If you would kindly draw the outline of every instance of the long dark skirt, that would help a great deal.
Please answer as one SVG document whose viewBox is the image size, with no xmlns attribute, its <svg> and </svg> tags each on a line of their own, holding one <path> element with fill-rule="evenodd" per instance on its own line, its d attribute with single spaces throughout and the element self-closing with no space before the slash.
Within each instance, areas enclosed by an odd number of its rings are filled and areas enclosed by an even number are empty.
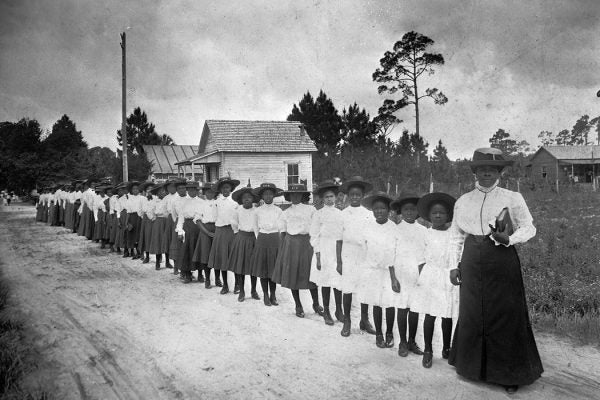
<svg viewBox="0 0 600 400">
<path fill-rule="evenodd" d="M 48 221 L 47 221 L 49 225 L 54 226 L 58 224 L 58 212 L 56 205 L 52 202 L 49 207 L 49 214 Z"/>
<path fill-rule="evenodd" d="M 110 233 L 112 228 L 111 223 L 112 213 L 108 212 L 104 212 L 104 227 L 102 233 L 102 239 L 108 242 L 110 238 Z"/>
<path fill-rule="evenodd" d="M 89 210 L 86 204 L 82 202 L 81 207 L 81 212 L 79 215 L 79 223 L 77 231 L 78 236 L 84 236 L 85 234 L 87 222 L 88 222 L 87 217 L 87 213 Z"/>
<path fill-rule="evenodd" d="M 201 230 L 199 230 L 198 238 L 197 241 L 193 257 L 193 262 L 197 263 L 202 266 L 207 266 L 209 261 L 210 254 L 213 241 L 213 238 L 207 235 Z M 214 233 L 216 228 L 214 223 L 205 223 L 204 226 L 209 232 Z"/>
<path fill-rule="evenodd" d="M 255 246 L 256 238 L 254 232 L 239 231 L 239 232 L 235 234 L 231 249 L 229 256 L 228 265 L 235 274 L 250 275 L 251 271 L 251 264 L 252 256 Z"/>
<path fill-rule="evenodd" d="M 220 227 L 216 227 L 215 234 L 209 257 L 208 267 L 220 270 L 232 270 L 228 265 L 229 254 L 234 237 L 233 231 L 230 225 Z"/>
<path fill-rule="evenodd" d="M 43 207 L 41 204 L 42 203 L 38 203 L 36 207 L 36 221 L 40 222 L 42 221 L 42 217 Z"/>
<path fill-rule="evenodd" d="M 260 232 L 256 241 L 251 261 L 251 270 L 250 275 L 262 278 L 272 278 L 280 244 L 280 234 L 278 232 L 267 234 Z"/>
<path fill-rule="evenodd" d="M 72 223 L 71 219 L 72 215 L 71 208 L 72 210 L 72 204 L 67 202 L 65 205 L 64 218 L 64 224 L 65 228 L 72 229 Z"/>
<path fill-rule="evenodd" d="M 114 245 L 116 243 L 118 232 L 118 221 L 117 214 L 112 212 L 109 216 L 109 222 L 110 226 L 109 235 L 109 243 Z"/>
<path fill-rule="evenodd" d="M 45 223 L 48 219 L 48 207 L 47 205 L 43 205 L 42 208 L 42 217 L 41 221 Z"/>
<path fill-rule="evenodd" d="M 138 214 L 135 212 L 133 213 L 128 213 L 127 217 L 126 238 L 126 248 L 135 248 L 139 242 L 140 232 L 140 219 Z"/>
<path fill-rule="evenodd" d="M 140 238 L 139 241 L 138 248 L 140 251 L 144 251 L 148 252 L 150 247 L 150 243 L 152 238 L 152 221 L 145 214 L 141 220 Z"/>
<path fill-rule="evenodd" d="M 89 240 L 93 239 L 93 237 L 95 226 L 95 221 L 92 209 L 88 209 L 87 215 L 87 219 L 85 233 L 85 237 Z"/>
<path fill-rule="evenodd" d="M 175 265 L 178 269 L 177 259 L 178 261 L 178 253 L 181 246 L 181 242 L 179 241 L 177 232 L 176 231 L 176 225 L 178 225 L 174 222 L 171 227 L 170 236 L 170 240 L 169 251 L 168 249 L 170 259 L 173 259 L 176 263 Z"/>
<path fill-rule="evenodd" d="M 105 215 L 104 211 L 100 210 L 98 210 L 97 214 L 98 218 L 98 222 L 97 220 L 94 225 L 93 240 L 99 240 L 103 239 L 104 223 L 104 215 Z"/>
<path fill-rule="evenodd" d="M 469 235 L 466 239 L 460 266 L 461 276 L 459 315 L 448 364 L 455 366 L 458 374 L 466 378 L 504 385 L 523 385 L 530 384 L 540 377 L 543 369 L 529 319 L 519 258 L 514 247 L 497 246 L 488 238 L 481 240 Z"/>
<path fill-rule="evenodd" d="M 127 218 L 127 212 L 126 210 L 122 210 L 119 215 L 118 224 L 120 224 L 120 228 L 117 230 L 115 246 L 121 248 L 125 248 L 126 246 L 126 239 L 125 233 L 127 230 L 126 224 Z"/>
<path fill-rule="evenodd" d="M 184 239 L 179 248 L 177 264 L 181 271 L 186 272 L 197 270 L 198 264 L 193 262 L 193 256 L 199 233 L 199 227 L 195 224 L 191 218 L 189 218 L 184 220 L 183 228 L 185 233 Z"/>
<path fill-rule="evenodd" d="M 168 252 L 168 249 L 166 245 L 165 234 L 165 226 L 169 217 L 156 217 L 155 221 L 151 221 L 152 225 L 151 232 L 151 237 L 149 245 L 149 249 L 145 250 L 152 254 L 163 254 Z"/>
<path fill-rule="evenodd" d="M 293 235 L 287 234 L 282 243 L 276 262 L 272 278 L 273 281 L 284 287 L 291 289 L 313 289 L 317 287 L 314 283 L 310 282 L 310 276 L 311 262 L 313 254 L 313 249 L 310 243 L 309 234 Z"/>
<path fill-rule="evenodd" d="M 80 223 L 80 215 L 78 212 L 78 210 L 81 204 L 81 202 L 78 198 L 73 205 L 72 214 L 73 225 L 72 229 L 74 233 L 78 232 L 78 228 Z"/>
<path fill-rule="evenodd" d="M 171 214 L 168 214 L 166 218 L 166 222 L 164 226 L 164 237 L 166 249 L 166 253 L 169 253 L 171 245 L 171 241 L 174 229 L 175 229 L 175 223 L 172 218 Z"/>
<path fill-rule="evenodd" d="M 59 204 L 58 209 L 58 224 L 60 225 L 64 224 L 65 220 L 65 211 L 64 206 L 60 205 Z M 60 204 L 60 202 L 58 203 Z"/>
</svg>

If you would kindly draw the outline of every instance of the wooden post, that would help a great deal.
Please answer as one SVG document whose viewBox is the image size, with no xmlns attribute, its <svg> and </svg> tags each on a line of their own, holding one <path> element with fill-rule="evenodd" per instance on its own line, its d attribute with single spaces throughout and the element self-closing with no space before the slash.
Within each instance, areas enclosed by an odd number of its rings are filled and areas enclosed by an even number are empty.
<svg viewBox="0 0 600 400">
<path fill-rule="evenodd" d="M 121 131 L 122 135 L 123 169 L 123 180 L 124 182 L 128 181 L 128 162 L 127 153 L 128 145 L 127 141 L 126 120 L 126 34 L 124 31 L 121 35 L 122 61 L 122 122 Z"/>
<path fill-rule="evenodd" d="M 557 159 L 556 164 L 556 189 L 557 195 L 559 192 L 559 164 Z"/>
<path fill-rule="evenodd" d="M 520 178 L 518 178 L 517 181 L 517 192 L 521 193 L 520 192 Z"/>
<path fill-rule="evenodd" d="M 192 181 L 195 181 L 194 163 L 192 161 L 191 165 L 192 175 Z"/>
</svg>

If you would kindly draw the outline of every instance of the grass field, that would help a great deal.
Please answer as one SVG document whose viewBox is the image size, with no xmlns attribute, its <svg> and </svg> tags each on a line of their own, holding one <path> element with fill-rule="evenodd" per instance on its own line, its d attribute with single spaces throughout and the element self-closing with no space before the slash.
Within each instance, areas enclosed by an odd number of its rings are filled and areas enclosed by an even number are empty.
<svg viewBox="0 0 600 400">
<path fill-rule="evenodd" d="M 533 324 L 539 329 L 568 336 L 584 344 L 600 345 L 600 192 L 580 191 L 557 194 L 549 191 L 533 191 L 523 193 L 532 213 L 537 231 L 536 237 L 519 248 L 521 258 L 525 285 Z"/>
</svg>

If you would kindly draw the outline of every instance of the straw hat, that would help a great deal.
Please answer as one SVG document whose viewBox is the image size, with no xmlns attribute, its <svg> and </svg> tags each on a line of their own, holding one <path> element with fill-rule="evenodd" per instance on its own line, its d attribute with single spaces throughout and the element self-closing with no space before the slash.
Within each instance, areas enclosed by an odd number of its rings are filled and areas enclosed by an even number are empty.
<svg viewBox="0 0 600 400">
<path fill-rule="evenodd" d="M 381 191 L 377 191 L 371 193 L 363 199 L 362 204 L 369 209 L 371 209 L 374 202 L 377 201 L 383 201 L 388 207 L 389 209 L 390 203 L 394 200 L 386 193 Z"/>
<path fill-rule="evenodd" d="M 420 198 L 417 194 L 413 193 L 408 193 L 403 195 L 402 195 L 395 200 L 391 202 L 390 207 L 393 210 L 399 213 L 400 213 L 401 208 L 406 204 L 407 204 L 411 203 L 416 205 L 418 202 Z"/>
<path fill-rule="evenodd" d="M 232 193 L 232 199 L 239 204 L 243 204 L 242 199 L 242 198 L 245 193 L 249 193 L 251 194 L 253 199 L 252 201 L 253 203 L 257 203 L 259 199 L 257 195 L 254 190 L 250 187 L 244 187 L 240 189 L 239 189 Z"/>
<path fill-rule="evenodd" d="M 501 150 L 494 148 L 479 148 L 474 151 L 473 157 L 470 166 L 472 171 L 476 172 L 477 167 L 482 166 L 491 166 L 498 167 L 500 170 L 513 164 L 513 161 L 507 160 Z"/>
<path fill-rule="evenodd" d="M 274 194 L 274 197 L 278 197 L 283 195 L 283 190 L 279 188 L 277 188 L 275 184 L 271 183 L 262 183 L 260 186 L 254 189 L 256 195 L 260 198 L 262 197 L 263 192 L 267 190 L 271 190 Z"/>
<path fill-rule="evenodd" d="M 340 190 L 340 186 L 337 184 L 332 180 L 328 180 L 321 182 L 318 186 L 312 193 L 316 194 L 321 197 L 327 191 L 333 191 L 336 196 L 339 190 Z"/>
<path fill-rule="evenodd" d="M 363 178 L 360 176 L 353 176 L 344 182 L 340 187 L 340 191 L 347 194 L 351 186 L 358 186 L 362 188 L 364 194 L 372 190 L 373 186 Z"/>
<path fill-rule="evenodd" d="M 448 213 L 448 222 L 452 221 L 454 205 L 456 201 L 456 199 L 450 195 L 445 193 L 439 192 L 435 192 L 424 195 L 418 202 L 417 205 L 418 212 L 421 218 L 425 219 L 426 221 L 430 222 L 429 212 L 432 206 L 440 203 L 446 205 Z"/>
</svg>

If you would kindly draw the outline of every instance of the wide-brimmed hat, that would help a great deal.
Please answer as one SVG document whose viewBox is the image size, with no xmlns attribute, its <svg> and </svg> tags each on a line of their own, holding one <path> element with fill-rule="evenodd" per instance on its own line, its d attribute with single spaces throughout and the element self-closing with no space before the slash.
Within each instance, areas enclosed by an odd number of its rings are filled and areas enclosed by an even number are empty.
<svg viewBox="0 0 600 400">
<path fill-rule="evenodd" d="M 283 195 L 283 190 L 277 187 L 275 184 L 266 182 L 267 183 L 263 183 L 258 187 L 254 189 L 255 194 L 260 198 L 264 192 L 264 191 L 269 190 L 270 190 L 274 193 L 274 197 L 277 197 Z"/>
<path fill-rule="evenodd" d="M 171 178 L 164 182 L 165 187 L 172 184 L 177 186 L 178 184 L 183 183 L 185 184 L 186 180 L 187 179 L 177 177 L 175 178 Z"/>
<path fill-rule="evenodd" d="M 293 193 L 299 193 L 303 195 L 303 199 L 309 198 L 310 196 L 310 191 L 308 191 L 306 185 L 304 184 L 288 184 L 288 189 L 283 192 L 284 199 L 287 201 L 290 201 L 290 195 Z"/>
<path fill-rule="evenodd" d="M 201 187 L 201 188 L 203 192 L 207 190 L 215 191 L 215 182 L 204 182 Z"/>
<path fill-rule="evenodd" d="M 454 205 L 456 201 L 454 197 L 446 193 L 440 192 L 436 192 L 427 194 L 420 198 L 417 204 L 418 214 L 419 212 L 420 217 L 430 222 L 429 212 L 432 206 L 432 205 L 441 203 L 447 206 L 448 216 L 448 222 L 452 221 Z"/>
<path fill-rule="evenodd" d="M 353 176 L 348 179 L 341 184 L 340 189 L 343 193 L 347 194 L 350 187 L 354 186 L 358 186 L 362 188 L 364 193 L 371 191 L 373 187 L 373 185 L 365 180 L 360 176 Z"/>
<path fill-rule="evenodd" d="M 110 189 L 114 188 L 110 185 L 102 184 L 95 186 L 95 190 L 100 192 L 104 192 L 109 189 Z"/>
<path fill-rule="evenodd" d="M 470 166 L 472 171 L 475 172 L 477 167 L 482 166 L 493 166 L 502 169 L 508 166 L 511 166 L 514 162 L 506 159 L 502 151 L 498 149 L 494 148 L 479 148 L 474 151 L 473 157 Z"/>
<path fill-rule="evenodd" d="M 416 205 L 421 197 L 414 193 L 407 193 L 402 195 L 401 195 L 395 200 L 391 202 L 390 207 L 393 210 L 399 213 L 400 213 L 401 208 L 406 204 L 407 204 L 411 203 Z"/>
<path fill-rule="evenodd" d="M 166 187 L 166 182 L 163 183 L 155 184 L 154 187 L 153 187 L 149 190 L 151 194 L 157 194 L 160 189 Z"/>
<path fill-rule="evenodd" d="M 155 183 L 151 181 L 145 181 L 139 185 L 140 191 L 144 191 L 148 189 L 146 188 L 149 186 L 155 186 Z"/>
<path fill-rule="evenodd" d="M 129 191 L 131 191 L 132 187 L 135 186 L 140 186 L 140 182 L 138 181 L 128 181 L 126 186 Z"/>
<path fill-rule="evenodd" d="M 216 190 L 219 193 L 222 185 L 227 183 L 231 185 L 232 187 L 232 191 L 240 184 L 240 180 L 232 179 L 228 177 L 221 177 L 223 178 L 219 178 L 215 184 Z"/>
<path fill-rule="evenodd" d="M 241 205 L 243 202 L 242 203 L 242 198 L 245 193 L 249 193 L 251 194 L 253 198 L 252 202 L 254 203 L 258 202 L 259 199 L 257 195 L 254 190 L 250 187 L 244 187 L 240 189 L 239 189 L 232 193 L 232 199 L 236 202 Z"/>
<path fill-rule="evenodd" d="M 337 194 L 340 189 L 340 185 L 336 184 L 333 180 L 327 180 L 322 182 L 321 182 L 313 192 L 315 194 L 321 197 L 322 196 L 324 192 L 332 190 L 337 196 Z"/>
<path fill-rule="evenodd" d="M 377 201 L 382 201 L 386 203 L 389 208 L 391 202 L 393 201 L 392 197 L 387 194 L 387 193 L 380 191 L 374 191 L 376 192 L 372 192 L 368 195 L 362 200 L 362 204 L 366 207 L 370 209 L 371 209 L 374 202 Z"/>
<path fill-rule="evenodd" d="M 198 181 L 187 181 L 185 185 L 186 187 L 186 189 L 194 189 L 199 190 L 200 186 Z"/>
</svg>

